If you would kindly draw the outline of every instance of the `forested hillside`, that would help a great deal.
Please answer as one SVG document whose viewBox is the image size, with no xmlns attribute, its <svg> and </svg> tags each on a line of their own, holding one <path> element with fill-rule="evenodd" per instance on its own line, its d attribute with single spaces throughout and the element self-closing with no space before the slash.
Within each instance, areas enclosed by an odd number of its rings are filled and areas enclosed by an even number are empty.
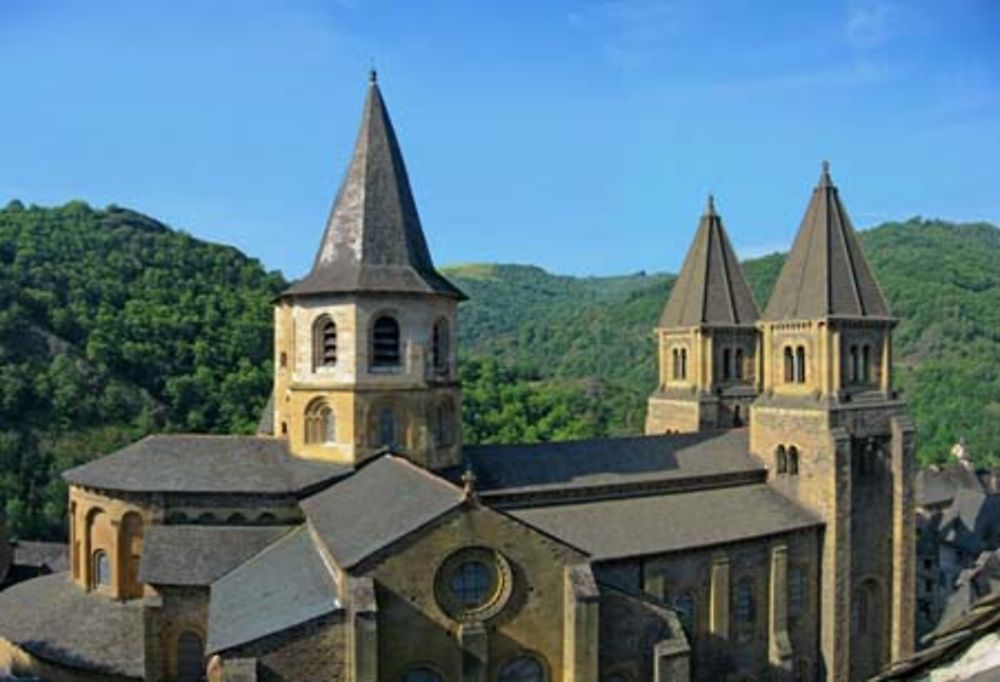
<svg viewBox="0 0 1000 682">
<path fill-rule="evenodd" d="M 202 242 L 135 212 L 114 206 L 100 211 L 77 201 L 58 208 L 25 207 L 13 201 L 0 214 L 0 491 L 15 530 L 24 537 L 58 537 L 62 533 L 66 496 L 58 473 L 154 430 L 251 432 L 271 386 L 271 298 L 286 285 L 284 279 L 232 248 Z M 460 310 L 465 432 L 468 443 L 593 437 L 641 431 L 646 396 L 655 383 L 652 329 L 674 278 L 665 274 L 594 278 L 556 276 L 530 266 L 466 265 L 445 270 L 472 297 Z M 864 232 L 861 237 L 895 314 L 903 319 L 897 333 L 897 377 L 918 420 L 922 461 L 940 459 L 956 438 L 964 435 L 981 463 L 1000 461 L 1000 231 L 989 225 L 957 225 L 917 219 Z M 777 254 L 745 263 L 757 300 L 765 301 L 784 258 Z"/>
</svg>

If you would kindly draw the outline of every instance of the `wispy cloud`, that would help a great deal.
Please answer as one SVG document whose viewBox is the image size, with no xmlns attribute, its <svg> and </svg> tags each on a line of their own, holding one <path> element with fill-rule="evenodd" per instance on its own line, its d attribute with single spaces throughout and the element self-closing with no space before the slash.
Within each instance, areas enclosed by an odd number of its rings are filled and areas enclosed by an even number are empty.
<svg viewBox="0 0 1000 682">
<path fill-rule="evenodd" d="M 899 26 L 899 13 L 895 6 L 886 0 L 849 0 L 847 6 L 847 17 L 845 31 L 848 42 L 854 49 L 870 49 L 882 46 L 894 36 L 894 27 Z"/>
<path fill-rule="evenodd" d="M 667 2 L 653 0 L 610 0 L 586 5 L 568 15 L 569 26 L 577 30 L 593 34 L 599 39 L 602 52 L 612 66 L 627 68 L 649 65 L 663 49 L 666 42 L 679 35 L 691 25 L 691 3 L 681 1 Z"/>
</svg>

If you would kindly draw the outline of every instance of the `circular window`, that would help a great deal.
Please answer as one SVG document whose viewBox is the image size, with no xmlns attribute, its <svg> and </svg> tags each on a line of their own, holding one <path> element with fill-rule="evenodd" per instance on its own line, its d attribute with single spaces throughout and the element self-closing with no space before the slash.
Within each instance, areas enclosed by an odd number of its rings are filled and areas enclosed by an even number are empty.
<svg viewBox="0 0 1000 682">
<path fill-rule="evenodd" d="M 487 548 L 473 547 L 459 550 L 447 558 L 441 565 L 435 578 L 435 593 L 438 604 L 446 614 L 459 621 L 483 620 L 497 614 L 506 603 L 511 591 L 512 583 L 510 566 L 501 554 Z"/>
</svg>

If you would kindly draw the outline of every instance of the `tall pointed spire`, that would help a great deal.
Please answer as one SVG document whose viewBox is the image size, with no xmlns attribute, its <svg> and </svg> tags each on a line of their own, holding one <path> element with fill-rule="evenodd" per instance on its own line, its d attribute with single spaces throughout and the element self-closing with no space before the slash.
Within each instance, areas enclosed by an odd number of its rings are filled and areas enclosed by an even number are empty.
<svg viewBox="0 0 1000 682">
<path fill-rule="evenodd" d="M 287 289 L 287 294 L 309 294 L 363 292 L 422 293 L 437 294 L 463 299 L 465 295 L 436 271 L 427 246 L 396 136 L 378 85 L 376 72 L 372 68 L 359 131 L 350 165 L 335 200 L 311 273 Z"/>
<path fill-rule="evenodd" d="M 683 327 L 702 325 L 752 325 L 758 317 L 758 308 L 715 207 L 713 195 L 709 195 L 705 212 L 658 324 L 658 328 Z"/>
<path fill-rule="evenodd" d="M 831 316 L 857 316 L 890 317 L 890 312 L 882 293 L 862 250 L 829 172 L 829 163 L 824 161 L 820 178 L 814 191 L 790 253 L 779 276 L 764 315 L 766 320 L 797 319 L 815 319 Z"/>
</svg>

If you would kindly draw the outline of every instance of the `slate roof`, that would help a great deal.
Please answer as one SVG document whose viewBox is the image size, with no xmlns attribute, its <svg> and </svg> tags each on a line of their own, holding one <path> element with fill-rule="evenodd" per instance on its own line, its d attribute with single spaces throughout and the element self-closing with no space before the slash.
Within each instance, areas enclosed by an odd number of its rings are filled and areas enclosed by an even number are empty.
<svg viewBox="0 0 1000 682">
<path fill-rule="evenodd" d="M 140 582 L 158 585 L 194 586 L 207 586 L 276 541 L 291 529 L 286 526 L 250 527 L 222 526 L 154 525 L 146 529 L 139 575 Z"/>
<path fill-rule="evenodd" d="M 121 602 L 85 592 L 71 582 L 67 573 L 58 573 L 25 581 L 0 592 L 0 638 L 10 641 L 39 658 L 77 669 L 138 679 L 144 676 L 142 601 Z"/>
<path fill-rule="evenodd" d="M 67 482 L 87 487 L 128 492 L 197 493 L 293 494 L 312 489 L 349 473 L 350 469 L 343 466 L 290 457 L 285 439 L 254 436 L 184 435 L 166 434 L 149 436 L 105 457 L 69 470 L 62 475 Z"/>
<path fill-rule="evenodd" d="M 307 527 L 302 525 L 211 585 L 207 653 L 214 653 L 243 645 L 333 612 L 341 608 L 337 598 L 337 585 Z"/>
<path fill-rule="evenodd" d="M 68 551 L 68 545 L 64 543 L 19 540 L 11 543 L 14 550 L 13 563 L 20 567 L 28 567 L 52 573 L 63 572 L 69 570 Z"/>
<path fill-rule="evenodd" d="M 985 493 L 984 487 L 976 472 L 959 463 L 951 463 L 941 467 L 928 467 L 917 472 L 915 483 L 916 498 L 918 506 L 934 506 L 944 504 L 953 500 L 958 490 L 962 489 Z"/>
<path fill-rule="evenodd" d="M 385 455 L 362 467 L 357 473 L 325 490 L 302 501 L 301 505 L 308 519 L 338 565 L 345 569 L 351 568 L 374 553 L 409 534 L 460 505 L 464 499 L 463 490 L 400 457 Z"/>
<path fill-rule="evenodd" d="M 763 317 L 767 320 L 819 319 L 828 316 L 861 316 L 890 317 L 890 311 L 864 254 L 824 162 L 822 174 L 813 194 L 790 253 L 778 278 Z"/>
<path fill-rule="evenodd" d="M 752 325 L 759 316 L 758 307 L 719 216 L 715 210 L 713 199 L 710 195 L 707 207 L 657 326 L 661 328 L 686 327 L 702 325 Z"/>
<path fill-rule="evenodd" d="M 256 434 L 260 436 L 273 436 L 275 431 L 274 426 L 274 392 L 272 391 L 268 398 L 267 402 L 261 413 L 258 423 Z"/>
<path fill-rule="evenodd" d="M 350 165 L 336 198 L 311 272 L 284 292 L 284 295 L 361 292 L 428 293 L 464 299 L 465 295 L 436 271 L 427 246 L 396 136 L 373 72 L 363 109 L 361 125 Z"/>
<path fill-rule="evenodd" d="M 763 472 L 763 466 L 749 455 L 747 428 L 722 431 L 515 445 L 465 446 L 464 452 L 476 475 L 476 489 L 485 495 L 492 493 L 525 493 L 624 485 L 655 481 L 665 481 L 732 473 Z"/>
<path fill-rule="evenodd" d="M 766 536 L 821 525 L 820 520 L 763 483 L 693 492 L 616 499 L 552 506 L 533 507 L 508 511 L 516 518 L 589 553 L 596 560 L 622 558 L 703 547 Z"/>
</svg>

